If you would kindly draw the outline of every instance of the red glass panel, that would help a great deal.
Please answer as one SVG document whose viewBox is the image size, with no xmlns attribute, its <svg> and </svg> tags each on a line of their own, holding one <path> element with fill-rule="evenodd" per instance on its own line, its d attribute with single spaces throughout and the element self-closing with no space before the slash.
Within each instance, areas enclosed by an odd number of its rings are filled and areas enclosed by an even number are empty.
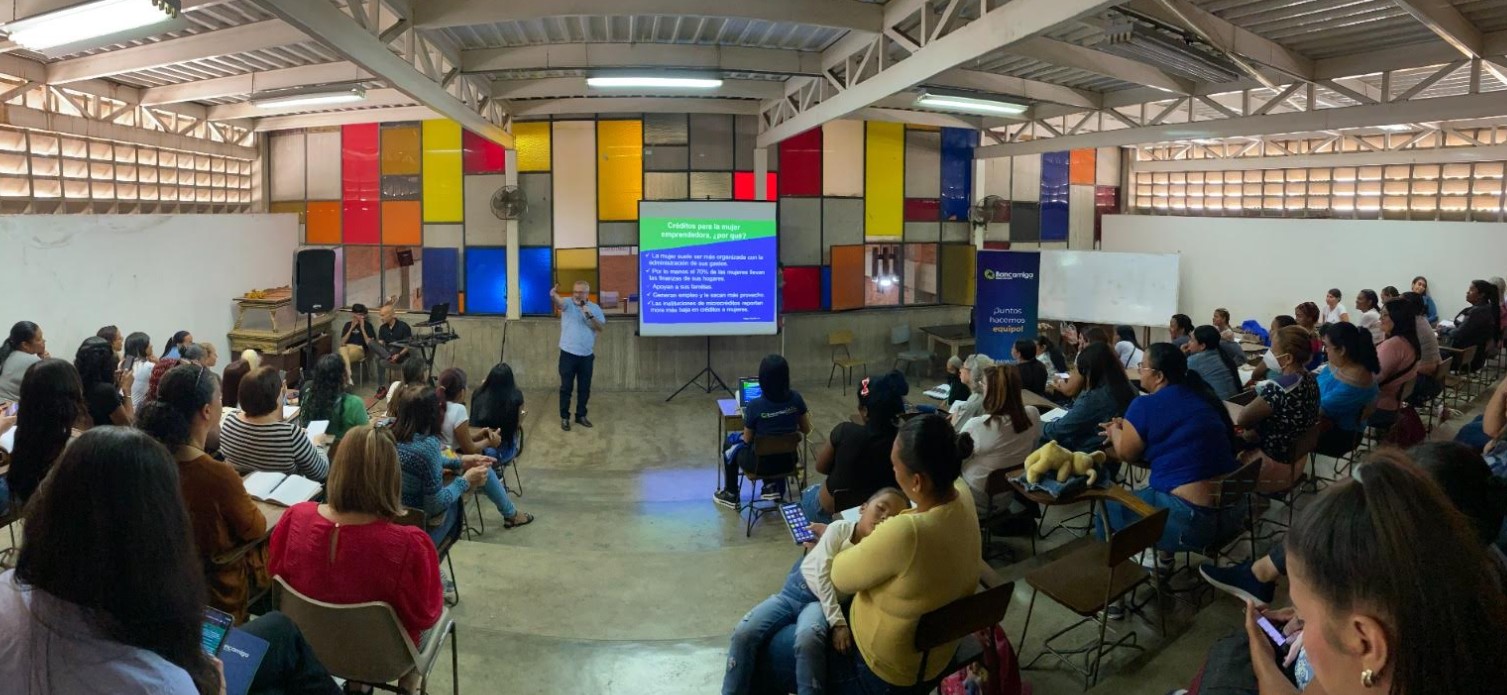
<svg viewBox="0 0 1507 695">
<path fill-rule="evenodd" d="M 465 174 L 500 174 L 505 173 L 505 151 L 502 146 L 466 129 L 463 133 L 463 169 Z"/>
<path fill-rule="evenodd" d="M 822 128 L 818 127 L 787 139 L 780 143 L 780 168 L 785 180 L 781 194 L 787 196 L 822 196 L 822 149 L 823 145 Z"/>
</svg>

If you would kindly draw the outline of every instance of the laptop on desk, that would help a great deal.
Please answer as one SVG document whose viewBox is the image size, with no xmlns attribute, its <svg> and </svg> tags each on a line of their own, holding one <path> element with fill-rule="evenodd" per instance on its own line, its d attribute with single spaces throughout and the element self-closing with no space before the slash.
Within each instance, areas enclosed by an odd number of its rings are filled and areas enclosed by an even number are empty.
<svg viewBox="0 0 1507 695">
<path fill-rule="evenodd" d="M 429 317 L 426 321 L 416 324 L 416 327 L 429 328 L 433 328 L 447 323 L 450 307 L 450 303 L 440 303 L 432 306 Z"/>
<path fill-rule="evenodd" d="M 745 407 L 750 401 L 759 397 L 762 395 L 762 389 L 759 384 L 759 378 L 751 376 L 740 378 L 737 394 L 738 405 L 740 409 Z"/>
</svg>

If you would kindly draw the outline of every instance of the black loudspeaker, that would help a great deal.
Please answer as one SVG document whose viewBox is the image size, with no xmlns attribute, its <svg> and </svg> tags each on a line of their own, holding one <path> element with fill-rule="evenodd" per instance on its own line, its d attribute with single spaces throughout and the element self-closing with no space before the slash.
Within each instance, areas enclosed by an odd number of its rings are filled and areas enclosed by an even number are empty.
<svg viewBox="0 0 1507 695">
<path fill-rule="evenodd" d="M 296 310 L 300 313 L 320 313 L 334 310 L 334 286 L 335 252 L 331 249 L 304 249 L 296 252 L 295 257 L 293 277 L 293 294 Z"/>
</svg>

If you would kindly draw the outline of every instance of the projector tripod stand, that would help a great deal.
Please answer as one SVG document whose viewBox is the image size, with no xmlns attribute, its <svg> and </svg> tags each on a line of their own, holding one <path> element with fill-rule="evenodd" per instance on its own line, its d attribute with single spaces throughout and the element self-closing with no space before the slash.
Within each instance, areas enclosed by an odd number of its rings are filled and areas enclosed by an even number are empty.
<svg viewBox="0 0 1507 695">
<path fill-rule="evenodd" d="M 709 394 L 713 392 L 715 386 L 726 392 L 731 396 L 732 392 L 712 368 L 710 359 L 711 347 L 710 341 L 712 337 L 706 336 L 706 361 L 704 369 L 689 380 L 665 400 L 668 402 L 693 385 Z M 700 382 L 705 376 L 705 386 Z"/>
</svg>

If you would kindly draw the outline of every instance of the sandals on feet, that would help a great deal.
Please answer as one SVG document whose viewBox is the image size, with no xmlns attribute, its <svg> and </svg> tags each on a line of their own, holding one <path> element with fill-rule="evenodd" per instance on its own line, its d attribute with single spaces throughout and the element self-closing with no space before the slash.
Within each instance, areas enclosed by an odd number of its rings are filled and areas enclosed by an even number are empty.
<svg viewBox="0 0 1507 695">
<path fill-rule="evenodd" d="M 521 512 L 510 519 L 505 519 L 504 529 L 511 529 L 530 524 L 535 520 L 534 516 L 526 512 Z"/>
</svg>

